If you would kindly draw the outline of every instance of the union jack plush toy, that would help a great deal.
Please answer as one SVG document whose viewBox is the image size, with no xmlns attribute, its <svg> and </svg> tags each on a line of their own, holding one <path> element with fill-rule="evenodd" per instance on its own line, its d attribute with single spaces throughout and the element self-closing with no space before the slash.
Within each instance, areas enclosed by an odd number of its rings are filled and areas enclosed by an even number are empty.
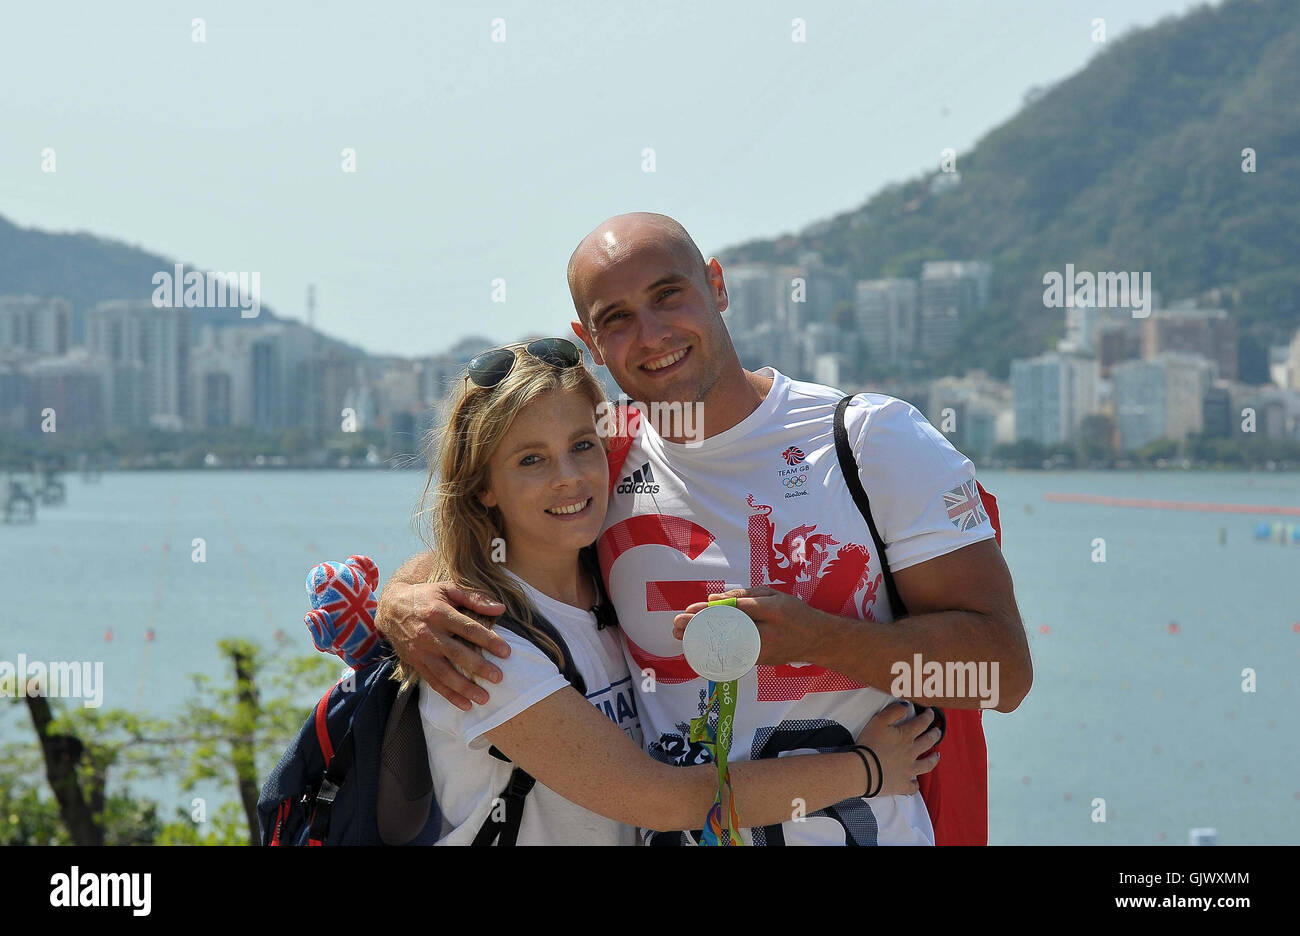
<svg viewBox="0 0 1300 936">
<path fill-rule="evenodd" d="M 345 562 L 323 562 L 312 568 L 307 577 L 306 588 L 312 610 L 305 615 L 304 622 L 308 627 L 318 650 L 336 654 L 355 669 L 377 661 L 385 655 L 386 645 L 375 627 L 374 615 L 377 608 L 376 592 L 379 578 L 377 566 L 368 556 L 353 555 Z"/>
</svg>

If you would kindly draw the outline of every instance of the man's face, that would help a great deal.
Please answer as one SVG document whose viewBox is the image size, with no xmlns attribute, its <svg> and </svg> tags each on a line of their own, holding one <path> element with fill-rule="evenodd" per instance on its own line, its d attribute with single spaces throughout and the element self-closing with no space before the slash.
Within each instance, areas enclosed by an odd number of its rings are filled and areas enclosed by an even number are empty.
<svg viewBox="0 0 1300 936">
<path fill-rule="evenodd" d="M 712 260 L 708 277 L 695 261 L 651 238 L 640 241 L 622 244 L 613 259 L 592 250 L 584 254 L 576 270 L 574 290 L 589 325 L 574 322 L 574 330 L 587 345 L 597 363 L 606 365 L 622 390 L 635 400 L 647 402 L 700 402 L 720 377 L 729 340 L 720 314 L 728 305 L 720 267 Z"/>
</svg>

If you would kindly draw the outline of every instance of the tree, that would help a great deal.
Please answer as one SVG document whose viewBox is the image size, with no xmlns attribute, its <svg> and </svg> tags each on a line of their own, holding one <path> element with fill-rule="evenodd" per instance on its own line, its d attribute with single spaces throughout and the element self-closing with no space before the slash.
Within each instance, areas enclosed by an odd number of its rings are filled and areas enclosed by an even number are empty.
<svg viewBox="0 0 1300 936">
<path fill-rule="evenodd" d="M 242 640 L 223 640 L 217 645 L 233 671 L 232 683 L 216 687 L 208 677 L 194 675 L 195 692 L 173 719 L 151 718 L 125 711 L 72 707 L 60 716 L 35 684 L 18 696 L 27 704 L 38 745 L 11 743 L 0 754 L 0 843 L 51 844 L 258 844 L 259 830 L 256 809 L 260 780 L 302 724 L 317 689 L 332 682 L 338 675 L 338 660 L 323 656 L 290 658 Z M 133 796 L 128 788 L 110 793 L 110 778 L 144 778 L 179 780 L 182 792 L 193 792 L 199 783 L 214 779 L 227 781 L 237 801 L 222 803 L 210 818 L 205 804 L 189 809 L 176 807 L 173 822 L 162 822 L 157 800 Z M 38 775 L 42 763 L 51 798 L 28 779 Z"/>
</svg>

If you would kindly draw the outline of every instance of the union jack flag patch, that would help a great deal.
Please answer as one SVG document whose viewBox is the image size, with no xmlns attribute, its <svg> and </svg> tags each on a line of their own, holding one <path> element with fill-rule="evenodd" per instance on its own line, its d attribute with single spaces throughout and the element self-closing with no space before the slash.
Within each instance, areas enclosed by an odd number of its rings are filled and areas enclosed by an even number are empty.
<svg viewBox="0 0 1300 936">
<path fill-rule="evenodd" d="M 963 532 L 973 528 L 987 519 L 976 482 L 972 480 L 964 482 L 943 494 L 943 502 L 949 519 L 958 530 Z"/>
</svg>

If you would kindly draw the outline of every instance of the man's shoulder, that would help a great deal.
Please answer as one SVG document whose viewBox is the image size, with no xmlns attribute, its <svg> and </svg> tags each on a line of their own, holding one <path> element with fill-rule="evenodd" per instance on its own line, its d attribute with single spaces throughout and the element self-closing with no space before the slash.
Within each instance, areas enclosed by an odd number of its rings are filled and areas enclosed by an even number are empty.
<svg viewBox="0 0 1300 936">
<path fill-rule="evenodd" d="M 814 416 L 819 409 L 826 411 L 822 414 L 831 419 L 835 408 L 844 397 L 849 396 L 850 401 L 845 414 L 845 420 L 852 436 L 854 428 L 864 428 L 864 422 L 881 417 L 911 419 L 918 410 L 906 400 L 883 393 L 871 391 L 855 391 L 850 393 L 838 388 L 808 381 L 790 380 L 787 407 L 789 411 Z"/>
</svg>

